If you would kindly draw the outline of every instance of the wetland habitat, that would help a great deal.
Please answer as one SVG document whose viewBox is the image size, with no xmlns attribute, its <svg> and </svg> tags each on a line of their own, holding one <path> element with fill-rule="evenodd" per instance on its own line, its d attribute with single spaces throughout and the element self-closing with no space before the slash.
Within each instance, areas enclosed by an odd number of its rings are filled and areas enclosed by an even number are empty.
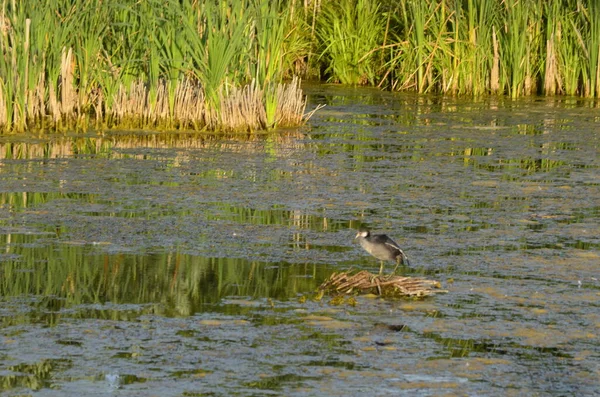
<svg viewBox="0 0 600 397">
<path fill-rule="evenodd" d="M 0 136 L 0 389 L 5 396 L 112 395 L 119 396 L 282 395 L 485 395 L 596 395 L 600 389 L 600 266 L 599 115 L 597 101 L 562 97 L 512 99 L 493 97 L 476 100 L 383 92 L 374 89 L 311 85 L 304 87 L 311 105 L 326 104 L 305 126 L 262 133 L 222 135 L 117 131 L 81 134 Z M 402 274 L 439 280 L 448 293 L 420 300 L 387 300 L 358 295 L 355 303 L 333 304 L 329 296 L 314 300 L 317 287 L 332 273 L 350 268 L 377 271 L 380 264 L 352 241 L 361 224 L 391 235 L 411 258 L 412 267 L 401 268 Z"/>
</svg>

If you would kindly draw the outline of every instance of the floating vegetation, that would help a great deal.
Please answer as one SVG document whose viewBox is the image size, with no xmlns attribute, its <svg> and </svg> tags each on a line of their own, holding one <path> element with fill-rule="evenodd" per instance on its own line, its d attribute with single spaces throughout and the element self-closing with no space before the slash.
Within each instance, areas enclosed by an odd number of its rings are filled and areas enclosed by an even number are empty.
<svg viewBox="0 0 600 397">
<path fill-rule="evenodd" d="M 373 293 L 388 297 L 423 297 L 433 295 L 439 293 L 446 293 L 447 290 L 441 289 L 441 284 L 437 281 L 420 278 L 416 278 L 391 275 L 389 276 L 377 275 L 364 270 L 353 274 L 351 271 L 338 273 L 333 273 L 318 289 L 328 293 L 340 293 L 344 294 L 361 293 Z"/>
</svg>

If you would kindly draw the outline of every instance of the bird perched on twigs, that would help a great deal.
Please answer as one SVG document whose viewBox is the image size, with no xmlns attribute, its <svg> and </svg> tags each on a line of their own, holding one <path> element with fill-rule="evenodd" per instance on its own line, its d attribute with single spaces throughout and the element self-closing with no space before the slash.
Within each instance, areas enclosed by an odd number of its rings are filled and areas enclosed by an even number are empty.
<svg viewBox="0 0 600 397">
<path fill-rule="evenodd" d="M 371 234 L 369 230 L 365 229 L 361 229 L 357 234 L 355 238 L 366 251 L 373 256 L 381 261 L 379 274 L 381 275 L 383 272 L 384 261 L 393 261 L 397 263 L 392 274 L 394 274 L 401 263 L 411 266 L 407 256 L 395 241 L 385 234 Z"/>
</svg>

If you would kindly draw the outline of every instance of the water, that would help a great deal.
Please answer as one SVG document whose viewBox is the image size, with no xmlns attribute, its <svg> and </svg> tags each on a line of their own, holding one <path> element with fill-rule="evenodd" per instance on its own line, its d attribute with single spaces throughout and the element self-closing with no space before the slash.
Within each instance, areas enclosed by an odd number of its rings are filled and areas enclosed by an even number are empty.
<svg viewBox="0 0 600 397">
<path fill-rule="evenodd" d="M 600 388 L 599 231 L 599 115 L 595 102 L 564 98 L 511 100 L 490 98 L 479 101 L 383 93 L 374 90 L 316 86 L 307 88 L 313 103 L 328 103 L 304 128 L 260 134 L 217 137 L 200 134 L 109 132 L 102 134 L 20 137 L 0 137 L 0 390 L 6 395 L 120 395 L 127 396 L 262 395 L 597 395 Z M 383 300 L 368 296 L 356 297 L 356 303 L 316 299 L 315 289 L 333 272 L 351 268 L 377 271 L 380 265 L 351 240 L 362 224 L 391 235 L 404 249 L 414 266 L 403 273 L 438 280 L 449 293 L 421 300 Z"/>
</svg>

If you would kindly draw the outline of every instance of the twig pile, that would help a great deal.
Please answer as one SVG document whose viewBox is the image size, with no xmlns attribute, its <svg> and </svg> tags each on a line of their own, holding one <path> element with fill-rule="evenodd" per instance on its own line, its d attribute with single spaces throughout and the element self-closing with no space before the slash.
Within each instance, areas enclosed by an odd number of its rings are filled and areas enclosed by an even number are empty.
<svg viewBox="0 0 600 397">
<path fill-rule="evenodd" d="M 389 276 L 377 275 L 364 270 L 352 275 L 351 272 L 333 273 L 318 289 L 328 292 L 350 294 L 354 292 L 363 293 L 375 293 L 379 295 L 398 297 L 404 296 L 413 297 L 423 297 L 432 295 L 438 293 L 445 293 L 448 291 L 441 289 L 441 284 L 437 281 L 420 278 L 416 278 L 397 276 Z"/>
</svg>

